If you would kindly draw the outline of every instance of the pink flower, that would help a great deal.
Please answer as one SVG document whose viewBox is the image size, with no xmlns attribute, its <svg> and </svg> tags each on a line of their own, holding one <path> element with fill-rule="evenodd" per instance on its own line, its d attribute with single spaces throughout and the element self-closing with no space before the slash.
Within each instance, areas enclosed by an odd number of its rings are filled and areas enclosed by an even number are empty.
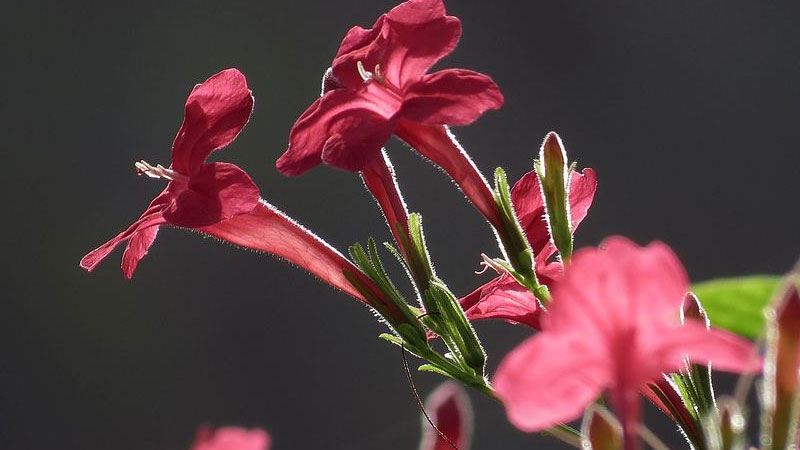
<svg viewBox="0 0 800 450">
<path fill-rule="evenodd" d="M 205 426 L 198 429 L 194 443 L 190 450 L 269 450 L 271 442 L 269 435 L 264 430 L 256 428 L 251 430 L 237 427 L 222 427 L 215 430 L 209 427 Z"/>
<path fill-rule="evenodd" d="M 296 122 L 291 130 L 288 149 L 277 161 L 278 170 L 287 175 L 299 175 L 322 162 L 350 171 L 360 171 L 373 159 L 379 157 L 381 148 L 403 121 L 426 125 L 468 125 L 489 109 L 499 109 L 504 99 L 494 82 L 488 76 L 462 69 L 449 69 L 427 74 L 428 69 L 454 49 L 462 32 L 458 18 L 446 15 L 443 0 L 410 0 L 395 7 L 390 12 L 379 17 L 371 29 L 353 27 L 344 38 L 332 65 L 332 75 L 327 77 L 324 88 L 328 90 L 308 108 Z"/>
<path fill-rule="evenodd" d="M 459 450 L 468 450 L 471 440 L 473 421 L 473 414 L 469 399 L 460 384 L 452 381 L 447 381 L 441 385 L 428 396 L 425 407 L 435 425 Z M 419 450 L 453 450 L 452 446 L 428 424 L 423 417 L 423 425 L 424 431 Z"/>
<path fill-rule="evenodd" d="M 664 373 L 675 372 L 684 367 L 685 359 L 701 364 L 711 363 L 713 368 L 737 372 L 758 371 L 761 365 L 752 344 L 724 331 L 708 328 L 700 321 L 688 320 L 681 326 L 679 312 L 689 285 L 684 269 L 672 251 L 661 242 L 639 247 L 626 239 L 617 237 L 606 240 L 601 249 L 590 248 L 577 251 L 564 277 L 553 287 L 551 307 L 542 319 L 542 332 L 530 338 L 509 353 L 501 363 L 494 378 L 494 386 L 505 404 L 509 420 L 522 431 L 536 431 L 578 418 L 584 409 L 607 389 L 611 403 L 623 426 L 626 450 L 637 449 L 636 430 L 640 415 L 639 391 Z"/>
<path fill-rule="evenodd" d="M 193 89 L 187 100 L 184 121 L 173 143 L 172 164 L 167 168 L 141 162 L 136 164 L 141 174 L 168 180 L 167 186 L 150 204 L 143 214 L 124 231 L 82 258 L 79 265 L 90 272 L 119 244 L 128 242 L 121 262 L 124 276 L 131 278 L 139 262 L 147 253 L 161 225 L 169 225 L 194 230 L 246 248 L 270 253 L 296 264 L 338 289 L 376 308 L 394 324 L 410 321 L 363 272 L 332 247 L 261 198 L 258 189 L 247 174 L 235 165 L 221 162 L 208 163 L 204 161 L 211 152 L 227 145 L 236 137 L 248 120 L 253 106 L 253 98 L 243 75 L 237 69 L 228 69 L 213 76 Z M 369 293 L 368 298 L 347 279 L 349 274 Z"/>
<path fill-rule="evenodd" d="M 545 217 L 546 213 L 538 176 L 532 171 L 522 177 L 513 187 L 511 191 L 515 211 L 534 253 L 536 274 L 540 282 L 549 286 L 563 274 L 562 262 L 552 259 L 556 252 L 556 248 L 552 241 Z M 541 309 L 535 296 L 507 273 L 495 278 L 461 299 L 460 302 L 470 320 L 497 318 L 527 325 L 535 329 L 539 329 L 539 317 Z M 597 185 L 597 178 L 594 170 L 587 168 L 580 172 L 572 172 L 569 200 L 573 233 L 585 217 L 593 201 Z"/>
<path fill-rule="evenodd" d="M 122 269 L 125 276 L 131 278 L 138 264 L 154 241 L 159 227 L 166 224 L 193 229 L 212 225 L 239 215 L 251 212 L 259 203 L 259 191 L 248 175 L 234 164 L 220 162 L 210 163 L 204 162 L 208 155 L 232 142 L 248 121 L 253 107 L 253 98 L 243 74 L 234 68 L 216 74 L 194 88 L 187 98 L 184 121 L 172 145 L 172 163 L 167 169 L 160 165 L 154 167 L 144 162 L 136 163 L 139 174 L 168 180 L 167 186 L 150 204 L 142 215 L 124 231 L 84 257 L 79 265 L 90 271 L 120 243 L 127 242 L 122 261 Z"/>
</svg>

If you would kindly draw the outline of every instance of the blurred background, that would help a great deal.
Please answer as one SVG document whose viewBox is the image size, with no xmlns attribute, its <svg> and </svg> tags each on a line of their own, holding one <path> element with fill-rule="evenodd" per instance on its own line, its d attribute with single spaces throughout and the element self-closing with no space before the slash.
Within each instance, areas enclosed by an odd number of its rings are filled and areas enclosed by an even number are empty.
<svg viewBox="0 0 800 450">
<path fill-rule="evenodd" d="M 278 175 L 273 162 L 285 150 L 289 127 L 318 94 L 320 78 L 347 30 L 354 25 L 370 26 L 395 0 L 261 1 L 80 2 L 0 0 L 0 133 L 4 266 L 0 310 L 0 447 L 6 449 L 187 450 L 197 424 L 260 426 L 270 430 L 276 449 L 415 449 L 420 431 L 419 414 L 407 386 L 399 350 L 376 337 L 385 330 L 363 306 L 284 263 L 181 230 L 165 228 L 131 282 L 121 276 L 118 250 L 91 275 L 77 268 L 80 257 L 132 223 L 164 183 L 135 176 L 133 161 L 168 164 L 170 144 L 181 122 L 185 97 L 193 85 L 222 69 L 235 66 L 246 74 L 256 97 L 255 115 L 235 143 L 215 157 L 241 165 L 260 186 L 263 196 L 340 249 L 369 237 L 390 238 L 373 202 L 355 175 L 322 166 L 294 180 Z M 490 74 L 505 92 L 506 105 L 456 133 L 485 174 L 502 164 L 514 180 L 527 171 L 547 130 L 559 131 L 572 159 L 599 172 L 596 201 L 577 237 L 578 245 L 594 245 L 610 234 L 624 234 L 643 244 L 657 238 L 673 246 L 694 280 L 752 273 L 779 273 L 789 268 L 800 254 L 797 197 L 800 96 L 800 2 L 732 0 L 578 1 L 450 0 L 447 11 L 463 20 L 464 34 L 457 50 L 437 67 L 463 67 Z M 489 278 L 475 275 L 481 253 L 498 254 L 488 227 L 446 177 L 394 140 L 388 147 L 410 208 L 424 214 L 427 236 L 440 276 L 462 295 Z M 521 433 L 508 424 L 500 405 L 474 394 L 476 412 L 475 448 L 561 448 L 553 439 Z M 499 322 L 478 324 L 493 369 L 507 351 L 530 334 L 526 329 Z M 683 446 L 675 428 L 653 413 L 650 422 L 673 448 Z M 421 393 L 427 393 L 442 379 L 422 373 L 415 376 Z"/>
</svg>

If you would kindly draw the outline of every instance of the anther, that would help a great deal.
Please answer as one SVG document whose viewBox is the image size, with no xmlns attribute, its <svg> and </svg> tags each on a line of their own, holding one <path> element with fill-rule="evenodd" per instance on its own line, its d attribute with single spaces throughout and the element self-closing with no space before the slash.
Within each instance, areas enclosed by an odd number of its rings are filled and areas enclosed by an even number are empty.
<svg viewBox="0 0 800 450">
<path fill-rule="evenodd" d="M 483 269 L 479 272 L 474 272 L 477 274 L 481 274 L 485 272 L 490 268 L 499 274 L 502 274 L 508 272 L 508 270 L 496 261 L 484 253 L 481 253 Z"/>
<path fill-rule="evenodd" d="M 375 78 L 374 74 L 366 70 L 365 69 L 363 64 L 362 61 L 357 61 L 357 67 L 359 74 L 364 82 L 368 81 L 371 79 Z"/>
<path fill-rule="evenodd" d="M 380 64 L 376 64 L 376 65 L 374 69 L 374 78 L 381 83 L 383 83 L 384 77 L 381 69 Z"/>
</svg>

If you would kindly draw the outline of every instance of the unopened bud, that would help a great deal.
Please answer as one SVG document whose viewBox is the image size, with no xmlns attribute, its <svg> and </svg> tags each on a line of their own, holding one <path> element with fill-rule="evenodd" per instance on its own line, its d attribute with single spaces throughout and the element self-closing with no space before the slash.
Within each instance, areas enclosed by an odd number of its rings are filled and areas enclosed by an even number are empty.
<svg viewBox="0 0 800 450">
<path fill-rule="evenodd" d="M 539 161 L 534 165 L 538 175 L 547 213 L 547 220 L 553 242 L 557 249 L 562 260 L 567 261 L 572 254 L 573 244 L 569 200 L 569 175 L 570 171 L 567 162 L 567 156 L 560 138 L 555 132 L 549 132 L 541 146 Z"/>
</svg>

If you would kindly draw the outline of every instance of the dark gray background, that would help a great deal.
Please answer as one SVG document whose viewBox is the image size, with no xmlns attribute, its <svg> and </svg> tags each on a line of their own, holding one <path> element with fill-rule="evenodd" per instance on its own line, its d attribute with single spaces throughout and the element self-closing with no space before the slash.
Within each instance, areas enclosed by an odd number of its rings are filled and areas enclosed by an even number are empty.
<svg viewBox="0 0 800 450">
<path fill-rule="evenodd" d="M 236 66 L 246 74 L 256 97 L 255 114 L 237 142 L 216 157 L 239 164 L 259 183 L 263 196 L 340 248 L 369 237 L 389 238 L 381 219 L 356 176 L 323 166 L 298 179 L 283 178 L 273 169 L 294 120 L 318 94 L 320 77 L 349 26 L 368 25 L 394 1 L 68 2 L 0 1 L 0 146 L 4 159 L 2 168 L 4 269 L 0 307 L 0 447 L 7 449 L 155 450 L 188 448 L 194 428 L 201 422 L 267 427 L 278 449 L 415 449 L 419 416 L 407 388 L 398 350 L 375 338 L 383 329 L 365 308 L 284 263 L 175 229 L 164 229 L 131 283 L 121 277 L 118 251 L 89 276 L 77 267 L 78 258 L 132 222 L 163 184 L 134 176 L 134 160 L 168 164 L 170 143 L 181 121 L 184 100 L 191 87 L 222 68 Z M 800 253 L 797 207 L 800 11 L 796 1 L 452 1 L 447 8 L 463 20 L 465 33 L 457 50 L 439 66 L 472 68 L 493 76 L 507 97 L 505 107 L 456 132 L 485 174 L 502 164 L 515 180 L 526 171 L 545 132 L 560 131 L 571 157 L 599 172 L 598 198 L 578 236 L 578 245 L 595 244 L 609 234 L 624 234 L 642 243 L 658 238 L 672 245 L 695 280 L 718 276 L 783 271 Z M 497 252 L 487 227 L 446 178 L 394 141 L 390 148 L 410 208 L 423 212 L 430 246 L 441 275 L 457 293 L 466 293 L 484 279 L 473 275 L 481 251 Z M 477 425 L 475 449 L 558 447 L 552 440 L 520 433 L 507 424 L 500 406 L 475 395 Z M 501 323 L 478 325 L 489 352 L 491 369 L 528 331 Z M 418 374 L 419 388 L 426 393 L 441 380 L 430 374 Z M 681 441 L 670 425 L 661 422 L 666 439 L 675 445 Z"/>
</svg>

